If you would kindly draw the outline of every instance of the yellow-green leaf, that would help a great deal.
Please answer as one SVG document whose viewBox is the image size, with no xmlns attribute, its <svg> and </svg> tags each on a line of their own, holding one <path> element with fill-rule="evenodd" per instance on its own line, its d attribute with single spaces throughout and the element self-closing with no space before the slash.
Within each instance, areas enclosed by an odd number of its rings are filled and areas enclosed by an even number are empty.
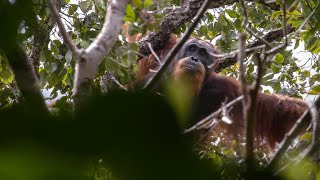
<svg viewBox="0 0 320 180">
<path fill-rule="evenodd" d="M 151 0 L 145 0 L 144 3 L 144 8 L 149 8 L 153 1 Z"/>
<path fill-rule="evenodd" d="M 277 53 L 275 56 L 275 62 L 279 64 L 282 64 L 284 62 L 284 58 L 281 54 Z"/>
</svg>

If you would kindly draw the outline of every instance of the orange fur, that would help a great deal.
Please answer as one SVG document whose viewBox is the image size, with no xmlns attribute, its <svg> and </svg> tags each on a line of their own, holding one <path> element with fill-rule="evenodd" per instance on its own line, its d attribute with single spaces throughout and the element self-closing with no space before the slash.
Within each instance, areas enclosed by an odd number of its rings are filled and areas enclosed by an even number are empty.
<svg viewBox="0 0 320 180">
<path fill-rule="evenodd" d="M 272 95 L 266 94 L 259 92 L 257 98 L 257 110 L 255 118 L 256 123 L 256 136 L 259 140 L 265 138 L 270 146 L 270 147 L 274 148 L 276 142 L 281 142 L 285 135 L 292 127 L 296 121 L 304 112 L 307 108 L 307 104 L 299 99 L 276 94 Z M 233 78 L 222 76 L 213 72 L 206 81 L 199 95 L 199 104 L 197 112 L 197 119 L 200 120 L 219 108 L 224 100 L 230 101 L 241 95 L 239 82 Z M 244 124 L 242 112 L 242 106 L 240 102 L 233 107 L 230 115 L 234 122 L 230 125 L 223 125 L 223 127 L 228 129 L 231 134 L 242 134 L 244 129 Z"/>
<path fill-rule="evenodd" d="M 175 66 L 173 72 L 173 80 L 176 81 L 188 82 L 191 86 L 193 94 L 197 96 L 200 92 L 203 82 L 205 78 L 205 69 L 202 65 L 201 68 L 201 69 L 199 73 L 192 72 L 184 67 L 183 66 L 185 60 L 180 60 Z"/>
<path fill-rule="evenodd" d="M 181 65 L 182 61 L 172 63 L 171 72 L 175 81 L 186 79 L 193 84 L 194 94 L 198 103 L 195 109 L 195 116 L 194 120 L 198 121 L 204 118 L 221 107 L 221 104 L 227 100 L 227 103 L 241 95 L 239 82 L 233 78 L 219 75 L 215 72 L 195 73 L 188 73 Z M 271 95 L 259 93 L 257 99 L 256 130 L 256 137 L 260 139 L 265 138 L 270 146 L 274 147 L 276 142 L 280 142 L 296 121 L 303 113 L 307 108 L 306 103 L 299 99 L 289 97 L 280 95 Z M 244 123 L 242 113 L 242 106 L 240 102 L 239 104 L 235 105 L 230 113 L 231 118 L 233 119 L 234 123 L 230 125 L 222 125 L 229 133 L 234 134 L 242 133 L 244 129 Z M 138 62 L 139 70 L 139 79 L 150 74 L 149 69 L 155 69 L 159 66 L 152 54 L 149 57 L 140 59 Z M 165 57 L 166 55 L 174 45 L 175 40 L 171 40 L 163 50 L 157 52 L 158 56 Z M 209 43 L 199 39 L 197 43 Z"/>
</svg>

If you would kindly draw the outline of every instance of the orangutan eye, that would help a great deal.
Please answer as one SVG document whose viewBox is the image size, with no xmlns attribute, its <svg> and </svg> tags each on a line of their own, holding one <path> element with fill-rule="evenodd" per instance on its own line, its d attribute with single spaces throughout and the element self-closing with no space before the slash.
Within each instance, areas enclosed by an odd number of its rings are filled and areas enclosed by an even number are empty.
<svg viewBox="0 0 320 180">
<path fill-rule="evenodd" d="M 202 48 L 199 50 L 199 54 L 203 56 L 207 55 L 208 53 L 206 49 Z"/>
<path fill-rule="evenodd" d="M 195 51 L 197 49 L 197 45 L 193 44 L 192 44 L 188 46 L 188 50 L 193 51 Z"/>
</svg>

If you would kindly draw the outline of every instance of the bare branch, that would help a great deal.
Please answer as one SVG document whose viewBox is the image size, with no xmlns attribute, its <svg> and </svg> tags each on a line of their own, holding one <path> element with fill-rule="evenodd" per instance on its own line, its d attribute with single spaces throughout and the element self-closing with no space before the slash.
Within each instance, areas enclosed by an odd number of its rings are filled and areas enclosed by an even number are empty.
<svg viewBox="0 0 320 180">
<path fill-rule="evenodd" d="M 214 57 L 220 58 L 220 60 L 227 59 L 225 58 L 229 58 L 233 57 L 232 58 L 236 57 L 236 56 L 239 51 L 239 49 L 232 51 L 228 53 L 218 53 L 220 54 L 210 53 L 210 55 L 212 55 Z M 251 53 L 255 50 L 264 48 L 267 46 L 263 44 L 264 45 L 261 45 L 249 48 L 245 48 L 245 52 L 247 53 Z"/>
<path fill-rule="evenodd" d="M 187 40 L 188 39 L 200 20 L 207 9 L 209 4 L 209 0 L 205 0 L 204 4 L 203 4 L 198 12 L 194 21 L 177 44 L 175 45 L 173 49 L 171 49 L 169 53 L 164 60 L 164 62 L 160 67 L 157 73 L 151 78 L 148 81 L 144 87 L 144 89 L 148 90 L 152 89 L 155 84 L 161 77 L 165 70 L 169 65 L 175 56 L 176 54 Z"/>
<path fill-rule="evenodd" d="M 139 47 L 139 51 L 141 54 L 148 55 L 151 53 L 146 42 L 150 42 L 154 50 L 156 51 L 163 48 L 164 44 L 170 39 L 170 34 L 186 23 L 190 21 L 196 14 L 199 8 L 204 2 L 204 0 L 189 0 L 184 2 L 181 7 L 173 10 L 167 15 L 163 19 L 161 23 L 159 31 L 150 33 L 138 42 Z M 217 8 L 221 7 L 225 5 L 230 5 L 239 1 L 237 0 L 216 0 L 210 2 L 210 8 Z M 274 10 L 279 10 L 279 6 L 275 3 L 267 3 L 263 0 L 248 0 L 249 2 L 253 2 L 262 4 L 269 7 Z"/>
<path fill-rule="evenodd" d="M 222 117 L 221 120 L 226 123 L 228 124 L 232 124 L 233 122 L 233 121 L 230 116 L 229 112 L 231 111 L 233 107 L 232 107 L 229 109 L 227 109 L 226 105 L 225 107 L 226 103 L 225 101 L 222 105 L 221 110 L 222 108 L 222 114 L 221 112 Z M 228 99 L 224 100 L 227 101 L 227 100 Z"/>
<path fill-rule="evenodd" d="M 207 129 L 213 126 L 214 124 L 213 125 L 214 118 L 220 117 L 219 116 L 222 112 L 222 108 L 221 108 L 216 111 L 212 113 L 205 118 L 201 120 L 197 123 L 191 127 L 183 131 L 185 132 L 182 133 L 188 133 L 195 130 L 203 129 L 203 128 Z M 231 101 L 224 106 L 224 108 L 227 108 L 231 106 L 237 104 L 235 103 L 239 103 L 239 101 L 243 99 L 243 96 L 240 96 L 235 99 Z"/>
<path fill-rule="evenodd" d="M 318 8 L 319 6 L 319 1 L 317 1 L 317 5 L 316 6 L 306 19 L 304 20 L 297 30 L 297 32 L 299 32 L 309 20 L 314 14 Z"/>
<path fill-rule="evenodd" d="M 272 54 L 281 49 L 287 47 L 288 43 L 287 34 L 287 28 L 286 11 L 286 0 L 282 0 L 283 10 L 283 19 L 282 26 L 283 32 L 283 36 L 285 39 L 285 43 L 279 45 L 265 52 L 266 55 L 268 55 Z"/>
<path fill-rule="evenodd" d="M 118 38 L 121 27 L 122 20 L 125 14 L 126 6 L 129 0 L 110 0 L 109 3 L 104 24 L 102 29 L 97 38 L 92 42 L 88 48 L 81 52 L 80 56 L 76 63 L 75 79 L 73 93 L 73 99 L 76 107 L 81 104 L 91 95 L 92 91 L 92 81 L 95 76 L 99 65 L 103 59 L 104 56 L 108 54 L 110 50 Z"/>
<path fill-rule="evenodd" d="M 287 11 L 291 11 L 291 9 L 295 7 L 295 6 L 299 1 L 300 0 L 295 0 L 290 6 L 287 10 Z"/>
<path fill-rule="evenodd" d="M 153 55 L 156 59 L 159 65 L 163 64 L 162 63 L 160 59 L 153 49 L 151 45 L 151 43 L 147 42 L 149 43 L 147 43 L 149 48 Z"/>
<path fill-rule="evenodd" d="M 263 35 L 263 39 L 270 42 L 280 38 L 284 37 L 283 31 L 282 27 L 281 29 L 276 29 L 278 30 L 271 31 L 264 36 Z M 228 67 L 236 63 L 237 62 L 237 58 L 236 56 L 232 57 L 232 56 L 230 57 L 225 59 L 220 62 L 219 66 L 216 71 L 221 71 L 221 69 Z M 264 44 L 260 41 L 258 40 L 254 42 L 247 46 L 249 48 L 255 47 Z M 291 33 L 296 29 L 289 25 L 287 25 L 286 28 L 288 33 Z M 248 55 L 252 53 L 253 51 L 247 53 Z"/>
<path fill-rule="evenodd" d="M 245 159 L 246 163 L 247 173 L 251 172 L 253 167 L 254 167 L 254 152 L 253 154 L 254 148 L 253 146 L 254 142 L 254 114 L 252 111 L 254 107 L 252 105 L 252 98 L 250 95 L 250 89 L 247 84 L 245 76 L 245 70 L 244 61 L 246 57 L 245 49 L 245 45 L 246 35 L 242 33 L 242 34 L 239 35 L 239 50 L 238 55 L 240 80 L 241 82 L 241 90 L 244 97 L 242 101 L 243 113 L 243 119 L 245 120 L 246 134 L 246 155 Z"/>
<path fill-rule="evenodd" d="M 55 5 L 56 1 L 54 0 L 50 0 L 48 3 L 50 10 L 55 21 L 56 21 L 59 28 L 60 32 L 62 35 L 64 41 L 69 50 L 73 53 L 74 57 L 78 57 L 80 52 L 78 48 L 74 45 L 71 39 L 71 38 L 67 32 L 61 20 L 58 10 L 57 10 Z"/>
<path fill-rule="evenodd" d="M 239 70 L 239 75 L 241 83 L 241 90 L 244 97 L 243 100 L 243 102 L 247 103 L 249 99 L 248 98 L 248 93 L 246 80 L 245 75 L 245 71 L 244 62 L 246 57 L 245 48 L 245 38 L 246 38 L 245 34 L 240 34 L 239 37 L 239 43 L 238 54 Z"/>
<path fill-rule="evenodd" d="M 38 78 L 40 78 L 39 70 L 40 62 L 40 55 L 43 50 L 47 49 L 48 45 L 50 41 L 50 33 L 52 30 L 54 26 L 54 21 L 52 17 L 53 16 L 48 15 L 46 19 L 43 23 L 39 23 L 38 20 L 37 15 L 33 10 L 31 13 L 30 11 L 32 18 L 31 17 L 28 23 L 29 27 L 33 29 L 33 37 L 31 51 L 28 57 L 35 70 L 35 72 Z M 43 10 L 47 8 L 47 6 L 41 6 L 40 9 L 44 9 Z"/>
<path fill-rule="evenodd" d="M 129 90 L 121 84 L 113 75 L 111 75 L 111 79 L 122 89 L 126 91 Z"/>
</svg>

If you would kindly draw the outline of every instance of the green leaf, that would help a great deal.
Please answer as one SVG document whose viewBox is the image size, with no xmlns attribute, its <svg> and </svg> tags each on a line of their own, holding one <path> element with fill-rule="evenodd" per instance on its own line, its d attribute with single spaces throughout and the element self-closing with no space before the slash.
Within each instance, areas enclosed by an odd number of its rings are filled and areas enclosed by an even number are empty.
<svg viewBox="0 0 320 180">
<path fill-rule="evenodd" d="M 295 49 L 298 47 L 300 42 L 298 38 L 295 43 L 294 48 Z"/>
<path fill-rule="evenodd" d="M 310 71 L 306 70 L 300 73 L 302 74 L 302 75 L 306 77 L 310 77 Z"/>
<path fill-rule="evenodd" d="M 13 73 L 8 69 L 2 69 L 2 71 L 0 73 L 0 79 L 4 84 L 11 83 L 13 79 Z"/>
<path fill-rule="evenodd" d="M 57 46 L 59 46 L 63 43 L 61 41 L 56 39 L 56 40 L 51 41 Z"/>
<path fill-rule="evenodd" d="M 312 53 L 314 54 L 318 54 L 320 51 L 320 40 L 318 39 L 316 44 L 312 49 Z"/>
<path fill-rule="evenodd" d="M 218 22 L 217 22 L 214 24 L 214 28 L 217 32 L 218 30 L 218 32 L 223 30 L 223 26 Z"/>
<path fill-rule="evenodd" d="M 299 18 L 300 19 L 295 18 L 291 18 L 288 22 L 289 23 L 293 26 L 291 27 L 299 27 L 302 23 L 304 20 Z"/>
<path fill-rule="evenodd" d="M 47 58 L 46 59 L 46 54 L 42 51 L 40 54 L 40 61 L 42 62 L 46 62 Z"/>
<path fill-rule="evenodd" d="M 142 9 L 142 1 L 140 0 L 133 0 L 133 3 L 137 8 Z"/>
<path fill-rule="evenodd" d="M 52 73 L 56 70 L 57 70 L 57 64 L 55 63 L 51 63 L 49 67 L 49 72 Z"/>
<path fill-rule="evenodd" d="M 82 48 L 87 48 L 90 44 L 86 41 L 82 41 L 81 40 L 80 45 Z"/>
<path fill-rule="evenodd" d="M 78 6 L 74 4 L 70 4 L 69 8 L 68 9 L 68 13 L 69 15 L 73 15 L 74 13 L 74 11 L 75 13 L 78 8 Z"/>
<path fill-rule="evenodd" d="M 59 52 L 59 50 L 57 46 L 53 43 L 52 42 L 50 47 L 51 51 L 55 54 L 58 54 Z"/>
<path fill-rule="evenodd" d="M 150 0 L 145 0 L 144 3 L 144 8 L 148 9 L 152 3 L 154 1 Z"/>
<path fill-rule="evenodd" d="M 312 137 L 313 133 L 312 132 L 308 132 L 304 134 L 300 137 L 301 142 L 303 140 L 304 140 L 308 142 L 309 144 L 312 140 Z"/>
<path fill-rule="evenodd" d="M 275 59 L 274 59 L 277 64 L 282 64 L 284 61 L 284 57 L 280 54 L 278 53 L 275 55 Z"/>
<path fill-rule="evenodd" d="M 128 4 L 126 7 L 126 15 L 124 19 L 125 21 L 134 22 L 135 18 L 135 13 L 131 5 Z"/>
<path fill-rule="evenodd" d="M 311 37 L 309 41 L 307 42 L 306 49 L 311 50 L 317 43 L 317 39 L 318 41 L 317 37 Z"/>
<path fill-rule="evenodd" d="M 238 19 L 237 18 L 234 22 L 234 27 L 238 30 L 242 29 L 241 28 L 241 21 Z"/>
<path fill-rule="evenodd" d="M 237 18 L 238 17 L 238 13 L 234 10 L 226 10 L 227 14 L 232 18 Z"/>
<path fill-rule="evenodd" d="M 85 13 L 89 10 L 90 5 L 90 1 L 81 1 L 79 4 L 81 11 Z"/>
<path fill-rule="evenodd" d="M 72 53 L 69 49 L 65 56 L 66 61 L 69 65 L 72 59 Z"/>
<path fill-rule="evenodd" d="M 273 11 L 275 12 L 271 15 L 271 19 L 274 19 L 282 14 L 282 11 Z"/>
<path fill-rule="evenodd" d="M 312 87 L 310 91 L 309 90 L 308 94 L 316 95 L 320 94 L 320 85 L 315 85 L 317 86 Z"/>
<path fill-rule="evenodd" d="M 281 68 L 282 67 L 274 63 L 272 63 L 271 68 L 274 73 L 279 73 L 279 72 Z"/>
<path fill-rule="evenodd" d="M 59 54 L 60 55 L 53 55 L 54 58 L 59 60 L 63 59 L 64 56 L 63 56 Z"/>
<path fill-rule="evenodd" d="M 56 75 L 57 74 L 52 74 L 48 79 L 47 81 L 50 86 L 52 86 L 56 85 L 59 81 Z"/>
<path fill-rule="evenodd" d="M 264 81 L 271 79 L 275 76 L 274 75 L 273 73 L 270 73 L 266 74 L 263 78 Z"/>
<path fill-rule="evenodd" d="M 218 19 L 218 23 L 222 25 L 222 26 L 226 26 L 227 25 L 227 21 L 226 23 L 224 16 L 220 15 Z"/>
</svg>

